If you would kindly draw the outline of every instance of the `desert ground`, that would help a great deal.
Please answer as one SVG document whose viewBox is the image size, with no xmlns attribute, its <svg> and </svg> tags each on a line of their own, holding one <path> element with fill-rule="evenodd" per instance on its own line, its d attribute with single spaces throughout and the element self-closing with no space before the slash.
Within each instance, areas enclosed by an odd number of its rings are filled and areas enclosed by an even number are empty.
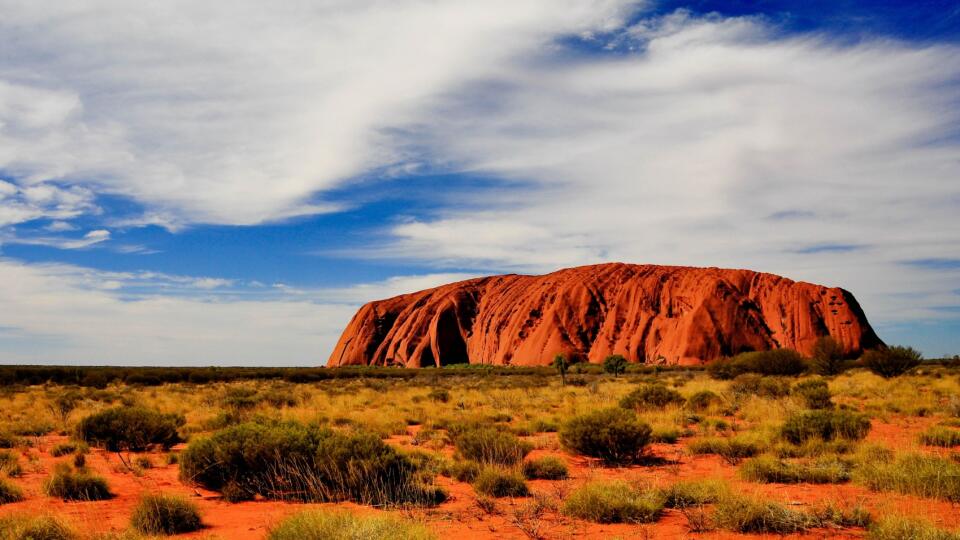
<svg viewBox="0 0 960 540">
<path fill-rule="evenodd" d="M 312 371 L 323 377 L 298 377 L 289 372 L 202 371 L 203 376 L 177 382 L 136 369 L 77 372 L 76 384 L 67 384 L 62 373 L 46 382 L 5 367 L 0 403 L 0 538 L 134 539 L 174 534 L 187 538 L 257 539 L 317 538 L 855 538 L 960 539 L 960 367 L 950 361 L 919 365 L 899 374 L 880 375 L 853 361 L 818 375 L 806 366 L 798 373 L 770 374 L 771 368 L 701 369 L 628 366 L 625 373 L 605 372 L 600 365 L 570 366 L 563 378 L 551 368 L 509 369 L 462 367 L 436 369 L 362 368 Z"/>
</svg>

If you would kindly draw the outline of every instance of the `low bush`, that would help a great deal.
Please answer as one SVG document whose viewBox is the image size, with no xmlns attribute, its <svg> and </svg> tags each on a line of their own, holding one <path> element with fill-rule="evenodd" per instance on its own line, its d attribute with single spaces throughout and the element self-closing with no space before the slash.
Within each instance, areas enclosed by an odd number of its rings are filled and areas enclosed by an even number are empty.
<svg viewBox="0 0 960 540">
<path fill-rule="evenodd" d="M 523 465 L 523 473 L 526 478 L 531 479 L 557 480 L 566 478 L 568 475 L 568 469 L 565 462 L 560 458 L 553 456 L 545 456 L 537 459 L 526 460 Z"/>
<path fill-rule="evenodd" d="M 59 457 L 76 452 L 81 453 L 85 453 L 89 451 L 88 445 L 82 442 L 70 441 L 65 441 L 67 442 L 60 443 L 53 447 L 50 452 L 53 457 Z"/>
<path fill-rule="evenodd" d="M 16 502 L 23 500 L 23 493 L 21 489 L 11 481 L 1 478 L 0 479 L 0 504 L 4 504 Z"/>
<path fill-rule="evenodd" d="M 76 540 L 81 537 L 76 531 L 59 517 L 48 515 L 15 514 L 11 515 L 0 516 L 0 540 Z"/>
<path fill-rule="evenodd" d="M 722 401 L 719 395 L 709 390 L 702 390 L 691 395 L 687 400 L 687 406 L 694 411 L 704 411 L 715 405 L 719 405 Z"/>
<path fill-rule="evenodd" d="M 951 447 L 960 446 L 960 430 L 951 429 L 938 426 L 933 426 L 919 436 L 920 444 L 949 448 Z"/>
<path fill-rule="evenodd" d="M 529 491 L 523 476 L 516 472 L 510 470 L 493 467 L 485 467 L 478 475 L 473 483 L 474 489 L 480 494 L 498 498 L 505 497 L 524 497 L 529 495 Z"/>
<path fill-rule="evenodd" d="M 650 437 L 651 442 L 660 443 L 673 444 L 677 442 L 681 435 L 681 433 L 679 429 L 671 427 L 658 427 L 653 429 Z"/>
<path fill-rule="evenodd" d="M 800 354 L 791 349 L 782 348 L 773 350 L 742 353 L 731 358 L 724 358 L 713 361 L 708 366 L 708 371 L 713 378 L 726 379 L 731 379 L 745 373 L 755 373 L 763 375 L 790 376 L 796 376 L 806 371 L 808 367 L 806 362 Z"/>
<path fill-rule="evenodd" d="M 918 454 L 908 454 L 891 459 L 887 456 L 871 452 L 860 454 L 853 476 L 855 481 L 875 491 L 890 491 L 955 502 L 960 502 L 960 464 L 942 458 Z"/>
<path fill-rule="evenodd" d="M 200 515 L 197 506 L 183 497 L 165 494 L 150 494 L 142 497 L 134 509 L 131 519 L 131 524 L 134 529 L 142 534 L 155 535 L 168 535 L 181 534 L 199 530 L 202 526 Z"/>
<path fill-rule="evenodd" d="M 533 449 L 531 444 L 521 440 L 511 433 L 493 428 L 479 428 L 467 430 L 455 437 L 454 442 L 457 451 L 463 458 L 483 463 L 506 465 L 513 465 L 519 463 Z"/>
<path fill-rule="evenodd" d="M 796 413 L 790 416 L 781 428 L 781 434 L 784 439 L 795 444 L 800 444 L 808 440 L 816 438 L 826 441 L 837 439 L 859 440 L 864 438 L 869 433 L 871 426 L 870 419 L 863 415 L 843 410 L 813 410 Z"/>
<path fill-rule="evenodd" d="M 638 461 L 650 440 L 652 430 L 648 425 L 638 420 L 634 414 L 621 408 L 603 409 L 577 416 L 564 423 L 559 433 L 559 440 L 567 449 L 578 454 L 598 458 L 609 464 L 624 464 Z"/>
<path fill-rule="evenodd" d="M 436 536 L 424 526 L 410 521 L 391 516 L 357 516 L 351 513 L 315 510 L 299 513 L 285 519 L 268 533 L 267 540 L 435 540 Z"/>
<path fill-rule="evenodd" d="M 837 483 L 842 483 L 850 480 L 850 465 L 835 458 L 825 458 L 806 463 L 791 463 L 769 456 L 762 456 L 745 461 L 740 469 L 740 475 L 745 480 L 763 483 L 812 483 L 816 484 Z"/>
<path fill-rule="evenodd" d="M 268 498 L 329 501 L 350 500 L 367 504 L 381 504 L 393 502 L 435 503 L 444 495 L 436 490 L 427 488 L 412 461 L 375 435 L 364 433 L 347 433 L 291 422 L 266 424 L 250 422 L 221 430 L 209 438 L 192 442 L 180 455 L 180 475 L 184 481 L 197 483 L 209 489 L 222 490 L 226 498 L 240 501 L 258 494 Z"/>
<path fill-rule="evenodd" d="M 677 482 L 662 490 L 665 506 L 669 508 L 685 508 L 715 503 L 730 492 L 727 484 L 720 480 L 698 480 L 696 481 L 685 481 Z"/>
<path fill-rule="evenodd" d="M 808 515 L 792 510 L 781 504 L 772 501 L 740 495 L 731 495 L 722 498 L 716 505 L 713 517 L 713 522 L 717 527 L 741 533 L 758 533 L 787 534 L 801 532 L 807 529 L 810 525 L 810 519 Z"/>
<path fill-rule="evenodd" d="M 586 484 L 570 493 L 564 502 L 562 511 L 565 515 L 598 523 L 647 523 L 657 521 L 664 507 L 664 496 L 655 491 L 640 491 L 621 481 L 604 482 L 599 481 Z"/>
<path fill-rule="evenodd" d="M 815 342 L 810 363 L 810 367 L 813 372 L 822 375 L 836 375 L 842 372 L 845 364 L 843 347 L 834 338 L 827 336 L 820 338 Z"/>
<path fill-rule="evenodd" d="M 711 437 L 695 439 L 686 444 L 688 449 L 693 455 L 714 454 L 719 455 L 731 463 L 736 463 L 743 459 L 755 456 L 762 452 L 765 448 L 761 442 L 753 438 L 744 436 L 735 437 Z"/>
<path fill-rule="evenodd" d="M 885 378 L 890 378 L 902 375 L 920 364 L 922 360 L 922 354 L 910 347 L 892 346 L 884 349 L 877 349 L 866 351 L 861 359 L 861 363 L 872 372 Z"/>
<path fill-rule="evenodd" d="M 737 376 L 730 385 L 730 389 L 737 397 L 754 396 L 773 399 L 784 397 L 790 394 L 791 386 L 789 380 L 779 377 L 762 376 L 757 374 L 749 373 Z"/>
<path fill-rule="evenodd" d="M 481 465 L 474 461 L 465 461 L 459 460 L 451 462 L 447 467 L 445 471 L 446 475 L 458 481 L 470 483 L 474 481 L 482 469 Z"/>
<path fill-rule="evenodd" d="M 120 407 L 104 410 L 90 415 L 82 419 L 77 426 L 77 435 L 79 439 L 90 444 L 103 447 L 111 451 L 142 451 L 155 444 L 167 449 L 182 441 L 177 430 L 186 423 L 183 415 L 165 414 L 139 407 Z"/>
<path fill-rule="evenodd" d="M 106 480 L 102 477 L 86 471 L 73 471 L 67 463 L 59 463 L 52 476 L 46 480 L 43 486 L 44 493 L 49 496 L 60 498 L 66 501 L 88 501 L 105 500 L 112 497 Z"/>
<path fill-rule="evenodd" d="M 914 518 L 899 516 L 888 516 L 871 525 L 868 530 L 866 538 L 870 540 L 960 540 L 960 533 L 954 532 L 939 528 L 929 522 Z"/>
<path fill-rule="evenodd" d="M 831 399 L 831 395 L 826 381 L 819 379 L 810 379 L 796 384 L 793 389 L 792 393 L 801 397 L 808 409 L 831 409 L 834 405 Z"/>
<path fill-rule="evenodd" d="M 641 411 L 652 409 L 661 409 L 669 405 L 680 404 L 685 401 L 681 394 L 660 384 L 644 385 L 632 391 L 619 401 L 619 406 L 625 409 Z"/>
<path fill-rule="evenodd" d="M 18 456 L 13 452 L 9 450 L 0 450 L 0 474 L 12 477 L 20 476 L 22 469 L 20 465 Z"/>
</svg>

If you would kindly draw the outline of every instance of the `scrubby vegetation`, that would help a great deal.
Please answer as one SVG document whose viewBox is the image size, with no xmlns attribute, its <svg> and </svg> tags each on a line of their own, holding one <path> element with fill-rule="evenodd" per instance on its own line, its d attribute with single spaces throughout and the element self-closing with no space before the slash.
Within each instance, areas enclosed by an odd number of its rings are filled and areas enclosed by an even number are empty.
<svg viewBox="0 0 960 540">
<path fill-rule="evenodd" d="M 862 364 L 872 372 L 886 378 L 890 378 L 899 376 L 919 365 L 922 360 L 922 355 L 917 351 L 909 347 L 893 346 L 888 348 L 867 351 L 861 360 Z"/>
<path fill-rule="evenodd" d="M 960 540 L 960 533 L 955 532 L 940 528 L 927 521 L 921 519 L 899 516 L 891 516 L 880 520 L 870 527 L 867 536 L 867 540 Z"/>
<path fill-rule="evenodd" d="M 455 445 L 458 452 L 463 458 L 480 462 L 505 465 L 513 465 L 519 463 L 532 449 L 531 445 L 520 440 L 513 434 L 493 428 L 475 428 L 464 431 L 455 438 Z"/>
<path fill-rule="evenodd" d="M 23 500 L 23 491 L 12 482 L 6 479 L 0 478 L 0 504 L 4 504 L 16 502 Z"/>
<path fill-rule="evenodd" d="M 800 354 L 793 350 L 784 348 L 767 351 L 748 352 L 740 354 L 731 358 L 719 359 L 711 362 L 708 368 L 711 375 L 721 379 L 730 379 L 745 373 L 754 373 L 764 375 L 787 376 L 794 376 L 799 375 L 808 369 L 807 363 Z"/>
<path fill-rule="evenodd" d="M 392 517 L 382 516 L 361 517 L 348 512 L 306 511 L 287 518 L 269 532 L 267 539 L 274 540 L 435 540 L 436 536 L 422 525 Z"/>
<path fill-rule="evenodd" d="M 717 504 L 713 517 L 713 521 L 717 527 L 741 533 L 758 533 L 789 534 L 803 531 L 810 527 L 810 517 L 806 514 L 793 510 L 782 504 L 763 498 L 740 495 L 731 495 L 722 498 Z"/>
<path fill-rule="evenodd" d="M 848 411 L 816 410 L 799 412 L 790 416 L 781 428 L 781 436 L 791 443 L 800 444 L 815 438 L 826 441 L 837 439 L 861 440 L 868 434 L 871 427 L 870 420 L 866 416 Z"/>
<path fill-rule="evenodd" d="M 545 456 L 540 458 L 525 461 L 523 465 L 523 472 L 525 477 L 529 479 L 534 479 L 557 480 L 566 478 L 568 474 L 567 466 L 562 459 L 552 456 Z"/>
<path fill-rule="evenodd" d="M 919 454 L 906 454 L 898 456 L 873 452 L 861 456 L 854 473 L 854 479 L 873 490 L 880 491 L 890 491 L 956 502 L 960 502 L 960 463 L 938 457 Z"/>
<path fill-rule="evenodd" d="M 12 514 L 10 515 L 0 516 L 0 540 L 78 540 L 81 536 L 61 518 L 51 515 Z"/>
<path fill-rule="evenodd" d="M 437 502 L 443 498 L 442 493 L 423 484 L 412 461 L 374 435 L 363 433 L 347 433 L 293 422 L 273 423 L 250 422 L 222 430 L 210 437 L 192 442 L 182 454 L 180 461 L 180 478 L 223 492 L 225 499 L 236 501 L 249 499 L 256 495 L 278 499 L 323 500 L 350 500 L 371 504 L 394 502 Z"/>
<path fill-rule="evenodd" d="M 523 476 L 519 473 L 512 470 L 495 467 L 486 467 L 480 471 L 473 483 L 475 490 L 480 494 L 498 498 L 503 497 L 523 497 L 528 495 L 529 491 Z"/>
<path fill-rule="evenodd" d="M 167 449 L 181 441 L 177 431 L 186 421 L 184 416 L 175 414 L 165 414 L 140 407 L 117 407 L 92 414 L 82 419 L 77 426 L 77 437 L 90 444 L 104 447 L 111 451 L 142 451 L 153 445 L 157 445 Z"/>
<path fill-rule="evenodd" d="M 56 468 L 51 477 L 47 479 L 43 486 L 44 492 L 48 496 L 60 498 L 66 501 L 94 501 L 112 498 L 106 479 L 93 473 L 83 470 L 73 470 L 67 463 L 60 463 Z"/>
<path fill-rule="evenodd" d="M 626 396 L 620 402 L 620 406 L 626 409 L 642 411 L 648 409 L 661 409 L 669 405 L 679 404 L 684 402 L 685 400 L 681 394 L 662 385 L 658 384 L 651 384 L 649 385 L 644 385 L 634 390 Z"/>
<path fill-rule="evenodd" d="M 665 504 L 665 497 L 659 492 L 652 490 L 638 490 L 623 482 L 615 481 L 613 482 L 594 482 L 586 484 L 570 494 L 563 505 L 563 514 L 597 523 L 646 523 L 658 520 Z"/>
<path fill-rule="evenodd" d="M 641 457 L 650 439 L 652 430 L 650 426 L 640 421 L 630 412 L 622 409 L 612 408 L 595 411 L 572 418 L 561 427 L 559 438 L 562 444 L 573 452 L 587 456 L 598 458 L 610 464 L 623 464 L 635 462 Z"/>
<path fill-rule="evenodd" d="M 937 426 L 933 426 L 919 436 L 920 444 L 950 448 L 951 447 L 960 446 L 960 430 Z"/>
<path fill-rule="evenodd" d="M 804 463 L 797 463 L 789 462 L 770 456 L 761 456 L 747 461 L 742 464 L 740 470 L 741 476 L 747 480 L 764 483 L 811 483 L 818 484 L 847 482 L 850 478 L 850 464 L 835 458 L 822 458 Z"/>
<path fill-rule="evenodd" d="M 202 526 L 200 514 L 195 504 L 181 496 L 162 494 L 149 494 L 142 497 L 134 509 L 131 519 L 131 526 L 140 533 L 151 535 L 170 535 L 187 533 L 199 530 Z"/>
</svg>

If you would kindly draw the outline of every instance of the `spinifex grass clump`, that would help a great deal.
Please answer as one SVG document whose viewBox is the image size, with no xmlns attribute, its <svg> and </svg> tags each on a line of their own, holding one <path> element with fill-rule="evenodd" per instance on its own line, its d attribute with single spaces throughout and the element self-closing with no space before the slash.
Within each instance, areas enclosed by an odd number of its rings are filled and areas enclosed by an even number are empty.
<svg viewBox="0 0 960 540">
<path fill-rule="evenodd" d="M 362 433 L 344 433 L 312 425 L 285 422 L 281 423 L 245 423 L 219 431 L 209 438 L 192 442 L 180 457 L 180 475 L 184 481 L 195 482 L 210 489 L 222 491 L 228 500 L 243 500 L 259 495 L 269 498 L 323 501 L 349 500 L 369 504 L 409 502 L 425 504 L 440 502 L 444 494 L 435 488 L 426 487 L 413 462 L 374 435 Z"/>
<path fill-rule="evenodd" d="M 12 514 L 0 517 L 0 540 L 76 540 L 81 537 L 74 529 L 57 516 L 44 515 Z"/>
<path fill-rule="evenodd" d="M 150 494 L 141 498 L 134 510 L 131 519 L 131 526 L 140 533 L 151 535 L 168 535 L 181 534 L 198 530 L 202 527 L 200 515 L 196 505 L 181 496 L 162 494 Z"/>
<path fill-rule="evenodd" d="M 827 383 L 821 379 L 810 379 L 796 384 L 793 389 L 792 393 L 802 398 L 809 409 L 830 409 L 834 407 Z"/>
<path fill-rule="evenodd" d="M 864 438 L 869 433 L 871 426 L 870 420 L 866 416 L 848 411 L 840 410 L 812 410 L 797 413 L 788 418 L 780 430 L 784 439 L 794 444 L 800 444 L 811 439 L 820 439 L 826 441 L 837 439 L 859 440 Z"/>
<path fill-rule="evenodd" d="M 557 480 L 566 478 L 568 474 L 568 470 L 564 461 L 557 457 L 553 456 L 545 456 L 540 458 L 527 460 L 523 465 L 523 473 L 526 478 L 531 479 Z"/>
<path fill-rule="evenodd" d="M 939 426 L 934 426 L 921 434 L 919 439 L 922 444 L 949 448 L 950 447 L 960 446 L 960 430 L 952 429 Z"/>
<path fill-rule="evenodd" d="M 694 481 L 685 481 L 677 482 L 660 491 L 664 499 L 665 506 L 669 508 L 686 508 L 715 503 L 723 497 L 728 495 L 730 490 L 728 485 L 721 480 L 698 480 Z"/>
<path fill-rule="evenodd" d="M 681 394 L 660 384 L 648 384 L 640 387 L 634 390 L 621 399 L 619 404 L 622 408 L 639 411 L 653 409 L 661 409 L 669 405 L 681 404 L 685 401 Z"/>
<path fill-rule="evenodd" d="M 0 450 L 0 475 L 13 477 L 20 476 L 22 469 L 20 465 L 18 456 L 12 450 Z"/>
<path fill-rule="evenodd" d="M 267 540 L 435 540 L 435 536 L 425 527 L 416 523 L 390 516 L 368 516 L 362 517 L 346 512 L 306 511 L 292 516 L 284 520 L 268 533 Z"/>
<path fill-rule="evenodd" d="M 43 489 L 48 496 L 61 498 L 66 501 L 92 501 L 110 499 L 112 495 L 109 490 L 106 480 L 102 477 L 84 470 L 73 471 L 67 463 L 59 463 L 56 468 L 53 475 L 44 483 Z"/>
<path fill-rule="evenodd" d="M 826 457 L 805 463 L 796 463 L 784 461 L 771 456 L 761 456 L 743 463 L 740 470 L 741 476 L 746 480 L 764 483 L 813 483 L 817 484 L 834 483 L 843 483 L 850 479 L 850 465 L 835 458 Z"/>
<path fill-rule="evenodd" d="M 763 442 L 754 437 L 745 435 L 732 437 L 709 437 L 691 440 L 686 447 L 693 455 L 716 454 L 724 458 L 727 462 L 735 464 L 743 459 L 755 456 L 762 452 L 765 447 Z"/>
<path fill-rule="evenodd" d="M 486 467 L 480 471 L 473 484 L 475 489 L 478 493 L 492 497 L 524 497 L 530 494 L 523 476 L 517 472 L 512 470 L 495 467 Z"/>
<path fill-rule="evenodd" d="M 713 517 L 713 522 L 717 527 L 741 533 L 762 533 L 785 534 L 801 532 L 810 527 L 811 519 L 809 515 L 792 510 L 781 504 L 769 500 L 741 495 L 728 495 L 720 499 L 716 505 Z"/>
<path fill-rule="evenodd" d="M 654 490 L 639 490 L 622 481 L 603 482 L 599 481 L 586 484 L 572 492 L 565 500 L 562 510 L 565 515 L 598 523 L 645 523 L 657 521 L 664 507 L 666 497 Z"/>
<path fill-rule="evenodd" d="M 876 522 L 868 529 L 867 540 L 960 540 L 960 533 L 954 532 L 936 527 L 932 523 L 914 518 L 899 516 L 888 516 Z"/>
<path fill-rule="evenodd" d="M 456 436 L 454 441 L 458 452 L 463 458 L 483 463 L 506 465 L 513 465 L 519 463 L 532 449 L 532 445 L 521 440 L 511 433 L 493 428 L 478 428 L 467 430 Z"/>
<path fill-rule="evenodd" d="M 21 489 L 12 482 L 6 479 L 0 478 L 0 504 L 4 504 L 16 502 L 23 500 L 23 493 Z"/>
<path fill-rule="evenodd" d="M 891 491 L 960 503 L 960 464 L 942 458 L 919 454 L 910 454 L 894 457 L 876 452 L 859 456 L 859 462 L 854 472 L 854 480 L 876 491 Z"/>
<path fill-rule="evenodd" d="M 90 444 L 103 447 L 111 451 L 142 451 L 154 445 L 168 449 L 181 441 L 177 430 L 186 423 L 182 415 L 166 414 L 140 407 L 119 407 L 98 412 L 83 418 L 77 426 L 77 437 Z"/>
<path fill-rule="evenodd" d="M 652 430 L 650 426 L 637 419 L 634 413 L 620 408 L 610 408 L 596 411 L 575 417 L 563 424 L 559 433 L 560 442 L 568 449 L 579 454 L 600 459 L 609 464 L 626 464 L 638 461 L 642 455 L 646 446 L 650 441 Z"/>
</svg>

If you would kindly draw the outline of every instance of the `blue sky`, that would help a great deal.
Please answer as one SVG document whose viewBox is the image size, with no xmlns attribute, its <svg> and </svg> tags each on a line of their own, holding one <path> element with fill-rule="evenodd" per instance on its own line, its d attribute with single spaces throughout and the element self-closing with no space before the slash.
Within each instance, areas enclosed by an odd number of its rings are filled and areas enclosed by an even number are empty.
<svg viewBox="0 0 960 540">
<path fill-rule="evenodd" d="M 53 5 L 1 1 L 4 42 L 0 54 L 0 363 L 310 365 L 322 363 L 353 311 L 363 302 L 480 274 L 543 271 L 607 261 L 749 268 L 845 288 L 855 293 L 883 340 L 917 346 L 929 356 L 960 354 L 960 7 L 954 2 L 657 2 L 545 0 L 297 2 L 264 13 L 257 2 L 175 2 L 146 6 L 108 0 Z"/>
</svg>

